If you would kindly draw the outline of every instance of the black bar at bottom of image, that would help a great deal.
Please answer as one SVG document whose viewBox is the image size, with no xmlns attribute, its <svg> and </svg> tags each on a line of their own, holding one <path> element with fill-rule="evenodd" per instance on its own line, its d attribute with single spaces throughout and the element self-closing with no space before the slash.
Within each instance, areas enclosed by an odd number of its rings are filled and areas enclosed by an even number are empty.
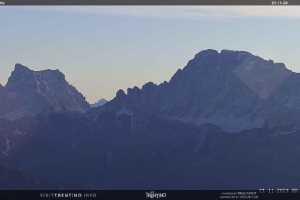
<svg viewBox="0 0 300 200">
<path fill-rule="evenodd" d="M 117 199 L 119 200 L 124 199 L 128 200 L 155 199 L 180 199 L 197 200 L 201 199 L 210 200 L 215 200 L 222 199 L 226 200 L 230 199 L 239 200 L 246 200 L 244 199 L 253 200 L 267 200 L 272 199 L 279 200 L 300 200 L 300 189 L 278 189 L 262 189 L 258 190 L 87 190 L 83 191 L 79 190 L 13 190 L 0 190 L 0 200 L 42 200 L 61 199 L 80 200 L 84 199 L 89 200 L 112 200 Z"/>
</svg>

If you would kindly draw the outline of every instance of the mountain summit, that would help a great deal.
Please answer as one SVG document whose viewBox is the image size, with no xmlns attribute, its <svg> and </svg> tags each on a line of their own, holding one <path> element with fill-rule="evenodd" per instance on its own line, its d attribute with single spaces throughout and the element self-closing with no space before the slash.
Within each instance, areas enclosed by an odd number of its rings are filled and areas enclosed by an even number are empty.
<svg viewBox="0 0 300 200">
<path fill-rule="evenodd" d="M 8 106 L 10 109 L 1 113 L 4 118 L 13 119 L 28 115 L 34 115 L 41 112 L 74 111 L 82 112 L 88 109 L 89 105 L 86 101 L 82 94 L 81 94 L 65 80 L 65 75 L 58 70 L 50 70 L 34 71 L 21 64 L 16 64 L 14 70 L 11 74 L 5 87 L 6 92 L 8 93 L 7 98 L 10 98 L 10 102 Z"/>
<path fill-rule="evenodd" d="M 287 91 L 297 88 L 292 83 L 300 81 L 300 77 L 295 73 L 287 69 L 284 64 L 275 62 L 271 60 L 267 60 L 244 51 L 239 51 L 223 50 L 219 52 L 215 50 L 210 49 L 199 52 L 192 60 L 191 59 L 183 69 L 179 69 L 169 81 L 157 85 L 153 83 L 147 83 L 140 89 L 136 87 L 127 89 L 127 94 L 123 91 L 119 91 L 115 98 L 103 107 L 115 110 L 126 108 L 136 113 L 141 113 L 149 115 L 154 115 L 169 119 L 181 121 L 198 125 L 205 124 L 213 124 L 218 126 L 227 131 L 237 131 L 266 126 L 269 119 L 275 113 L 280 114 L 288 107 L 297 107 L 299 103 L 297 99 L 300 93 L 286 95 Z"/>
<path fill-rule="evenodd" d="M 266 60 L 260 57 L 254 55 L 248 52 L 242 51 L 223 50 L 220 52 L 213 50 L 204 50 L 197 54 L 193 60 L 189 62 L 187 68 L 193 68 L 189 70 L 192 70 L 193 72 L 200 71 L 196 68 L 212 68 L 209 70 L 214 70 L 213 73 L 224 73 L 224 71 L 230 71 L 252 90 L 255 94 L 264 99 L 268 98 L 281 84 L 285 80 L 293 73 L 285 67 L 284 63 L 275 63 L 271 60 Z"/>
</svg>

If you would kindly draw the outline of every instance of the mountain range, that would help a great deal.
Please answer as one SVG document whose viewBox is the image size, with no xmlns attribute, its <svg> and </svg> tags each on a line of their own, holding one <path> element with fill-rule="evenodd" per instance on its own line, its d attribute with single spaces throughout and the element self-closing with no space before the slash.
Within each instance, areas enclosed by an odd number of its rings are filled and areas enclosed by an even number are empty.
<svg viewBox="0 0 300 200">
<path fill-rule="evenodd" d="M 290 187 L 297 186 L 300 180 L 297 170 L 300 166 L 298 145 L 300 141 L 300 88 L 300 75 L 288 69 L 284 64 L 264 59 L 245 51 L 217 50 L 208 49 L 200 52 L 182 69 L 178 69 L 171 79 L 160 84 L 149 82 L 140 88 L 136 87 L 118 91 L 113 99 L 100 106 L 89 105 L 84 96 L 66 81 L 64 75 L 57 70 L 34 71 L 20 64 L 16 65 L 6 85 L 0 87 L 0 150 L 1 170 L 15 172 L 14 181 L 0 184 L 1 188 L 27 187 L 32 188 L 137 189 L 216 189 L 243 188 L 256 189 L 260 187 L 285 186 Z"/>
<path fill-rule="evenodd" d="M 176 120 L 196 125 L 209 124 L 213 124 L 221 128 L 226 131 L 236 132 L 248 129 L 259 128 L 266 126 L 277 126 L 274 122 L 282 119 L 283 123 L 289 123 L 286 117 L 292 118 L 291 113 L 298 115 L 300 106 L 300 91 L 297 85 L 300 80 L 300 75 L 287 69 L 285 65 L 281 63 L 275 63 L 271 60 L 265 60 L 248 52 L 223 50 L 220 52 L 213 50 L 206 50 L 197 54 L 183 69 L 179 69 L 169 81 L 158 85 L 151 82 L 147 83 L 140 89 L 136 87 L 127 89 L 127 95 L 123 90 L 118 91 L 116 98 L 107 104 L 106 108 L 114 110 L 127 109 L 134 113 L 142 113 L 150 115 L 156 115 L 167 119 Z"/>
</svg>

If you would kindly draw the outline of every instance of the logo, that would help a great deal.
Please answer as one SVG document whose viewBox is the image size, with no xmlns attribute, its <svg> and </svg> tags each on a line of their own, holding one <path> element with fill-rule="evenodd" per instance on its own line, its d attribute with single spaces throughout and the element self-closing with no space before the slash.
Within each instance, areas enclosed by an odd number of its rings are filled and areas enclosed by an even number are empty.
<svg viewBox="0 0 300 200">
<path fill-rule="evenodd" d="M 167 194 L 165 193 L 161 193 L 153 191 L 148 192 L 144 193 L 146 194 L 146 198 L 155 199 L 166 198 Z"/>
</svg>

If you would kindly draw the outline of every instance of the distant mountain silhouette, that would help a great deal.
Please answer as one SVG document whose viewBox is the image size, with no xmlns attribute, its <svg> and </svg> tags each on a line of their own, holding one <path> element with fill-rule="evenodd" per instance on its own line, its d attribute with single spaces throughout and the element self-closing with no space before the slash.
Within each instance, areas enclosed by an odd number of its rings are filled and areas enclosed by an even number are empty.
<svg viewBox="0 0 300 200">
<path fill-rule="evenodd" d="M 93 108 L 98 107 L 102 106 L 108 102 L 107 100 L 102 98 L 103 99 L 98 100 L 96 103 L 92 104 L 91 103 L 91 107 L 95 107 Z"/>
<path fill-rule="evenodd" d="M 259 57 L 243 51 L 237 51 L 223 50 L 220 52 L 213 50 L 204 50 L 197 54 L 183 69 L 179 69 L 169 81 L 157 85 L 151 82 L 147 83 L 140 89 L 136 87 L 128 89 L 126 94 L 123 90 L 118 91 L 116 97 L 110 102 L 105 105 L 106 109 L 119 110 L 125 108 L 135 113 L 142 113 L 159 116 L 168 119 L 172 119 L 197 125 L 206 124 L 213 124 L 218 126 L 227 131 L 237 131 L 255 128 L 260 128 L 272 124 L 270 121 L 274 116 L 281 116 L 284 111 L 295 110 L 292 112 L 298 112 L 300 103 L 299 99 L 300 91 L 296 86 L 300 79 L 299 75 L 287 69 L 283 63 L 275 63 L 270 60 L 265 60 Z"/>
<path fill-rule="evenodd" d="M 9 78 L 5 88 L 0 89 L 0 97 L 2 95 L 3 103 L 0 107 L 0 117 L 10 119 L 15 119 L 26 116 L 33 116 L 42 112 L 72 111 L 84 112 L 89 109 L 89 105 L 81 94 L 65 80 L 64 74 L 57 70 L 52 70 L 34 71 L 20 64 L 16 64 L 14 70 Z M 1 90 L 5 90 L 5 95 L 1 92 Z"/>
</svg>

